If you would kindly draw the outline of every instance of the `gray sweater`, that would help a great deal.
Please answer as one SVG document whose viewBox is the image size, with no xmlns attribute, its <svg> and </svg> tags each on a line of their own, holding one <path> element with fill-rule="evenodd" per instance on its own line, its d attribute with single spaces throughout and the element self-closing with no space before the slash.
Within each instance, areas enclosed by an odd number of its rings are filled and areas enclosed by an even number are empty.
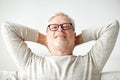
<svg viewBox="0 0 120 80">
<path fill-rule="evenodd" d="M 4 23 L 2 27 L 1 28 L 3 37 L 8 49 L 10 53 L 13 57 L 19 69 L 17 75 L 18 80 L 100 80 L 101 72 L 114 47 L 117 37 L 119 29 L 119 24 L 116 20 L 111 23 L 107 25 L 102 26 L 102 27 L 86 29 L 82 31 L 82 35 L 84 42 L 95 40 L 96 42 L 92 47 L 91 49 L 86 55 L 82 56 L 81 55 L 77 56 L 72 55 L 62 56 L 50 56 L 44 57 L 35 55 L 27 45 L 24 41 L 28 41 L 37 42 L 38 38 L 38 31 L 18 24 L 8 22 Z"/>
</svg>

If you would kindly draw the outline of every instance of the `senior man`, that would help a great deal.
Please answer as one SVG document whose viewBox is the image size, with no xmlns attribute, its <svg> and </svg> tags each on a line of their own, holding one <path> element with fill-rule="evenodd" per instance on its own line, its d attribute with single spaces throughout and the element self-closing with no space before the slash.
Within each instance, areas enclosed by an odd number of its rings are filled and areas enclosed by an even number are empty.
<svg viewBox="0 0 120 80">
<path fill-rule="evenodd" d="M 83 30 L 81 34 L 77 35 L 76 36 L 74 21 L 66 14 L 62 13 L 58 13 L 49 19 L 48 24 L 47 31 L 46 29 L 47 34 L 45 35 L 44 35 L 36 30 L 18 24 L 7 22 L 2 26 L 2 30 L 3 36 L 7 46 L 10 53 L 14 57 L 15 61 L 19 68 L 18 72 L 17 77 L 20 80 L 100 80 L 100 75 L 102 70 L 112 51 L 114 47 L 117 37 L 119 29 L 119 25 L 117 20 L 116 22 L 116 20 L 109 24 L 101 27 L 87 29 Z M 49 49 L 51 56 L 38 56 L 32 52 L 25 42 L 26 41 L 36 42 L 46 46 Z M 73 55 L 73 51 L 75 47 L 76 46 L 86 42 L 93 41 L 93 40 L 97 42 L 92 46 L 92 47 L 90 51 L 85 55 L 79 55 L 77 56 Z"/>
</svg>

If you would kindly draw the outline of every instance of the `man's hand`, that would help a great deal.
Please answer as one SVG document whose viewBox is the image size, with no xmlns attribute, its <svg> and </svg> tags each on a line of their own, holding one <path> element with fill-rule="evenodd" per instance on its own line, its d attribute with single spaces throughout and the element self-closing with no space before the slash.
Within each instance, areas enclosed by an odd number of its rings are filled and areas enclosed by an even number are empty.
<svg viewBox="0 0 120 80">
<path fill-rule="evenodd" d="M 84 43 L 82 36 L 82 34 L 80 34 L 76 36 L 75 45 L 76 46 L 80 44 Z"/>
<path fill-rule="evenodd" d="M 47 47 L 46 36 L 44 34 L 40 33 L 39 32 L 38 41 L 37 42 Z"/>
</svg>

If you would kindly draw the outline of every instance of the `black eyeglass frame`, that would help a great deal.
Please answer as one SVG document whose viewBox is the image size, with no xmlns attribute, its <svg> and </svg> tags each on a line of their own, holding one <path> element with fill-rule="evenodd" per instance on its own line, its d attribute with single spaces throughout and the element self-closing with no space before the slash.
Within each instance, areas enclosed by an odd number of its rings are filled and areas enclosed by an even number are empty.
<svg viewBox="0 0 120 80">
<path fill-rule="evenodd" d="M 59 27 L 59 26 L 64 30 L 68 30 L 72 28 L 73 28 L 74 31 L 74 28 L 72 24 L 73 23 L 65 23 L 61 24 L 49 24 L 47 28 L 48 31 L 48 27 L 50 31 L 57 31 Z M 69 24 L 71 26 L 69 28 L 65 29 L 64 29 L 63 25 L 65 24 Z M 57 25 L 57 28 L 54 30 L 53 30 L 49 27 L 52 25 Z"/>
</svg>

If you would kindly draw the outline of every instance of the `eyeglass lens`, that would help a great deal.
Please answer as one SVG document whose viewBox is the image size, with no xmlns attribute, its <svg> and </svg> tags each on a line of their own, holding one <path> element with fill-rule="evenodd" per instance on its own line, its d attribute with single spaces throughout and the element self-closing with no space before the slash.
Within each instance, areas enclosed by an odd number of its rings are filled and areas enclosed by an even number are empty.
<svg viewBox="0 0 120 80">
<path fill-rule="evenodd" d="M 64 23 L 62 24 L 52 24 L 48 25 L 49 29 L 53 31 L 58 30 L 59 26 L 60 27 L 64 30 L 66 30 L 70 29 L 72 24 L 70 23 Z"/>
</svg>

